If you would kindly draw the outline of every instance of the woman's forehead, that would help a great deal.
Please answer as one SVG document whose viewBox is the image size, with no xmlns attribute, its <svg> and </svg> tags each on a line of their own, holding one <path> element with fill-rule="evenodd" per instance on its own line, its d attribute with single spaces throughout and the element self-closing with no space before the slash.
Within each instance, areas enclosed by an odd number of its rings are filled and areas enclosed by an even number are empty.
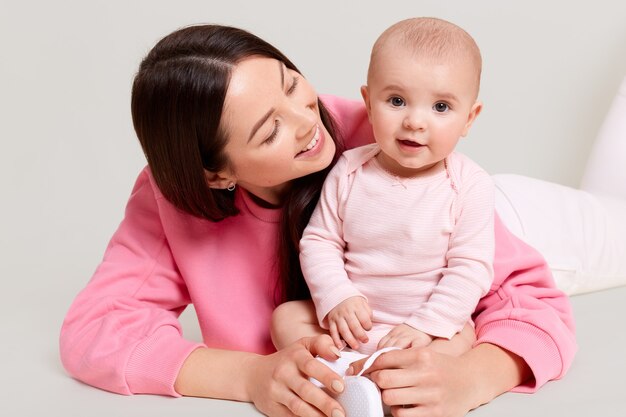
<svg viewBox="0 0 626 417">
<path fill-rule="evenodd" d="M 234 67 L 226 94 L 224 106 L 224 123 L 230 132 L 238 131 L 238 133 L 251 130 L 254 124 L 273 108 L 275 99 L 282 91 L 282 85 L 284 81 L 284 67 L 282 62 L 271 58 L 255 56 L 242 60 Z"/>
<path fill-rule="evenodd" d="M 237 63 L 232 72 L 227 92 L 227 96 L 235 97 L 246 96 L 250 94 L 257 94 L 262 91 L 267 87 L 280 87 L 281 81 L 281 75 L 283 71 L 283 63 L 273 58 L 258 56 L 251 56 Z"/>
</svg>

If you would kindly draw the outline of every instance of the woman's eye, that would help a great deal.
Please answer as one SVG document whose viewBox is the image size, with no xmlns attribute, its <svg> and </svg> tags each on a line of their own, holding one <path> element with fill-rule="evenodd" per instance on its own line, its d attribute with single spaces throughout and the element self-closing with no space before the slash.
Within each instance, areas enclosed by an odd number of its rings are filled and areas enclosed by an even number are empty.
<svg viewBox="0 0 626 417">
<path fill-rule="evenodd" d="M 448 109 L 449 111 L 449 106 L 445 103 L 441 102 L 434 104 L 433 109 L 437 112 L 438 112 L 442 113 L 447 111 Z"/>
<path fill-rule="evenodd" d="M 404 105 L 405 104 L 403 99 L 399 97 L 393 97 L 389 100 L 392 105 L 392 106 L 399 107 Z"/>
<path fill-rule="evenodd" d="M 274 128 L 269 137 L 266 138 L 263 142 L 263 144 L 271 144 L 276 138 L 278 134 L 280 126 L 280 123 L 277 119 L 274 126 Z"/>
</svg>

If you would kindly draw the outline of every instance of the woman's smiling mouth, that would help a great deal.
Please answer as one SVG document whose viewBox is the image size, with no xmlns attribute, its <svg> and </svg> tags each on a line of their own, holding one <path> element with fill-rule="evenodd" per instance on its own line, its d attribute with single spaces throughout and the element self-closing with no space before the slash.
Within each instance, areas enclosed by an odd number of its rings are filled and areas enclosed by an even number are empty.
<svg viewBox="0 0 626 417">
<path fill-rule="evenodd" d="M 312 138 L 310 142 L 296 155 L 296 158 L 305 154 L 310 155 L 314 153 L 318 150 L 320 144 L 323 143 L 323 133 L 317 124 L 315 133 Z"/>
</svg>

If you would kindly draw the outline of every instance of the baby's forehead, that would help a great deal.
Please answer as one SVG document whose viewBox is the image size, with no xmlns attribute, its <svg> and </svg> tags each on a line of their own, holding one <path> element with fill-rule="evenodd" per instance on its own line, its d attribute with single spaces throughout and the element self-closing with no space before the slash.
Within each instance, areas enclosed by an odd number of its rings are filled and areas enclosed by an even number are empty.
<svg viewBox="0 0 626 417">
<path fill-rule="evenodd" d="M 385 72 L 400 67 L 408 65 L 410 66 L 417 65 L 421 67 L 428 67 L 434 69 L 444 67 L 458 69 L 459 71 L 472 72 L 479 76 L 481 71 L 480 63 L 475 60 L 472 55 L 465 50 L 436 51 L 419 49 L 400 44 L 390 44 L 387 46 L 379 49 L 375 55 L 372 55 L 369 69 L 368 76 L 378 72 Z"/>
<path fill-rule="evenodd" d="M 425 37 L 414 39 L 399 35 L 384 38 L 381 42 L 377 42 L 372 51 L 371 60 L 375 60 L 382 55 L 386 56 L 390 53 L 405 53 L 411 55 L 417 60 L 426 60 L 430 62 L 440 61 L 445 64 L 466 61 L 473 61 L 480 67 L 482 61 L 478 50 L 470 44 L 461 39 L 441 39 L 438 37 Z"/>
<path fill-rule="evenodd" d="M 393 90 L 404 91 L 416 91 L 415 88 L 422 89 L 426 85 L 431 93 L 440 90 L 451 91 L 459 88 L 466 93 L 476 97 L 480 88 L 480 68 L 468 53 L 432 54 L 421 51 L 416 52 L 410 48 L 395 47 L 380 49 L 378 54 L 372 58 L 368 72 L 367 83 L 370 88 L 387 90 L 393 86 Z M 453 95 L 460 95 L 456 91 Z"/>
<path fill-rule="evenodd" d="M 464 39 L 457 41 L 453 38 L 447 38 L 443 39 L 422 37 L 418 39 L 407 37 L 402 34 L 393 34 L 380 38 L 372 52 L 368 73 L 368 83 L 380 76 L 384 76 L 381 72 L 388 71 L 396 65 L 404 65 L 409 59 L 411 64 L 423 64 L 430 67 L 444 66 L 456 69 L 460 71 L 471 73 L 472 82 L 476 87 L 476 92 L 480 87 L 480 80 L 482 69 L 482 61 L 480 54 L 475 45 L 468 45 Z"/>
</svg>

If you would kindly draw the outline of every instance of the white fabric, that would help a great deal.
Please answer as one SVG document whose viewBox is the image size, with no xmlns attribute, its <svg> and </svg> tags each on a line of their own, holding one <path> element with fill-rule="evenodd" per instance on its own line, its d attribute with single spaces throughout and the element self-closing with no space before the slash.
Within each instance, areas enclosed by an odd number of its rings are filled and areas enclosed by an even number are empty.
<svg viewBox="0 0 626 417">
<path fill-rule="evenodd" d="M 317 360 L 323 363 L 340 376 L 345 377 L 346 372 L 351 363 L 367 357 L 368 355 L 349 349 L 341 350 L 341 357 L 334 361 L 328 361 L 320 357 L 316 357 Z M 369 368 L 378 357 L 384 353 L 394 350 L 400 350 L 396 347 L 388 347 L 375 351 L 364 364 L 362 369 L 356 376 L 360 376 Z M 312 382 L 319 387 L 323 387 L 322 383 L 311 377 Z"/>
<path fill-rule="evenodd" d="M 344 382 L 344 391 L 336 396 L 337 401 L 342 405 L 347 417 L 383 417 L 385 414 L 383 407 L 380 390 L 373 381 L 365 377 L 359 376 L 347 377 Z"/>
<path fill-rule="evenodd" d="M 551 269 L 558 287 L 570 295 L 594 291 L 626 284 L 626 77 L 624 79 L 595 141 L 584 175 L 581 191 L 556 184 L 517 175 L 495 175 L 496 193 L 496 209 L 502 220 L 513 233 L 542 253 Z"/>
<path fill-rule="evenodd" d="M 626 202 L 608 197 L 598 197 L 583 191 L 527 177 L 506 174 L 493 176 L 496 187 L 496 210 L 505 224 L 514 234 L 539 251 L 545 258 L 553 273 L 557 286 L 569 295 L 588 292 L 626 284 Z"/>
<path fill-rule="evenodd" d="M 626 200 L 626 77 L 625 77 L 601 127 L 591 152 L 581 185 L 582 189 L 595 194 L 602 194 Z"/>
<path fill-rule="evenodd" d="M 374 362 L 381 354 L 400 348 L 394 347 L 387 347 L 374 352 L 365 362 L 361 371 L 356 376 L 346 376 L 345 373 L 350 364 L 356 361 L 367 357 L 368 355 L 348 349 L 341 352 L 341 357 L 335 361 L 331 362 L 319 357 L 315 358 L 326 365 L 339 375 L 344 378 L 344 392 L 335 396 L 337 400 L 343 407 L 347 417 L 381 417 L 384 415 L 390 415 L 390 409 L 382 403 L 380 391 L 376 384 L 366 377 L 362 376 L 363 372 L 370 368 Z M 317 380 L 311 377 L 311 382 L 323 389 L 323 385 Z"/>
</svg>

